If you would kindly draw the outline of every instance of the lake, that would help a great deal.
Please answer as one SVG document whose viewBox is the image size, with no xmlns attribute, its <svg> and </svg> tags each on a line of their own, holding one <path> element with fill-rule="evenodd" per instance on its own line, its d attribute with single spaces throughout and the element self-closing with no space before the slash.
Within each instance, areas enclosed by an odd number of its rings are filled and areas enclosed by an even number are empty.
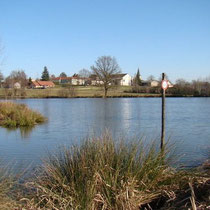
<svg viewBox="0 0 210 210">
<path fill-rule="evenodd" d="M 15 102 L 27 104 L 31 108 L 37 110 L 48 118 L 48 122 L 42 125 L 38 125 L 31 130 L 10 130 L 0 127 L 0 157 L 19 166 L 24 166 L 30 164 L 35 165 L 40 163 L 41 159 L 45 157 L 48 151 L 52 151 L 61 146 L 69 146 L 73 144 L 78 144 L 85 138 L 92 135 L 101 135 L 107 128 L 116 139 L 123 137 L 128 141 L 142 137 L 148 142 L 155 140 L 159 143 L 160 139 L 161 123 L 161 98 L 112 98 L 104 99 L 100 98 L 90 99 L 73 99 L 31 99 L 15 100 Z M 166 98 L 166 137 L 170 142 L 175 144 L 177 154 L 181 163 L 187 166 L 194 166 L 203 162 L 207 157 L 207 151 L 209 151 L 210 141 L 210 98 Z"/>
</svg>

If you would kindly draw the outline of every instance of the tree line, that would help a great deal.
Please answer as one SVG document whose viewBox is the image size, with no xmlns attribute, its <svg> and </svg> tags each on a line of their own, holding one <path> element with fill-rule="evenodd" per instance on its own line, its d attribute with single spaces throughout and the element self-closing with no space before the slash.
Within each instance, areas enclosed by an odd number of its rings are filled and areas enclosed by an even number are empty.
<svg viewBox="0 0 210 210">
<path fill-rule="evenodd" d="M 107 56 L 100 56 L 95 62 L 95 64 L 90 67 L 91 71 L 84 69 L 80 70 L 78 74 L 74 74 L 73 76 L 88 77 L 92 74 L 96 75 L 99 80 L 103 82 L 102 84 L 104 91 L 104 97 L 107 97 L 108 90 L 111 86 L 112 79 L 112 75 L 121 73 L 121 70 L 115 57 Z M 175 83 L 172 88 L 167 89 L 167 94 L 175 96 L 210 96 L 210 77 L 202 80 L 194 80 L 190 82 L 183 79 L 178 79 Z M 24 88 L 32 82 L 31 78 L 27 79 L 27 76 L 23 70 L 18 70 L 16 71 L 12 71 L 10 75 L 4 79 L 4 75 L 0 72 L 0 87 L 2 87 L 2 81 L 4 80 L 4 87 L 7 88 L 11 87 L 11 85 L 16 83 L 16 82 L 20 83 L 22 88 Z M 157 87 L 146 87 L 142 86 L 142 81 L 139 69 L 138 69 L 136 74 L 133 80 L 133 87 L 126 92 L 139 93 L 151 93 L 160 94 L 161 90 L 160 85 Z M 48 81 L 54 78 L 56 76 L 52 75 L 50 76 L 49 72 L 46 66 L 45 66 L 41 76 L 41 80 Z M 67 77 L 67 75 L 64 71 L 60 73 L 59 77 Z M 152 75 L 146 80 L 151 81 L 155 79 Z M 161 79 L 158 80 L 161 82 Z"/>
<path fill-rule="evenodd" d="M 169 88 L 166 90 L 166 94 L 169 96 L 190 96 L 205 97 L 210 96 L 210 78 L 205 78 L 207 79 L 200 79 L 189 82 L 183 79 L 178 79 L 173 85 L 173 87 Z M 138 93 L 157 94 L 161 94 L 161 83 L 159 80 L 159 86 L 155 87 L 143 86 L 137 84 L 139 83 L 134 83 L 133 87 L 129 90 L 124 91 L 130 93 Z"/>
</svg>

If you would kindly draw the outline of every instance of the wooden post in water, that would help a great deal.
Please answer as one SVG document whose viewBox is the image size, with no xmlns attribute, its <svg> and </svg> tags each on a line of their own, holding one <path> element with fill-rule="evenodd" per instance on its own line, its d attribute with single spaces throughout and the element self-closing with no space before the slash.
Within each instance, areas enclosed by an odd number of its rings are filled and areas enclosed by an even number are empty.
<svg viewBox="0 0 210 210">
<path fill-rule="evenodd" d="M 165 80 L 165 73 L 162 73 L 162 86 L 161 84 L 162 88 L 162 119 L 161 134 L 161 150 L 164 149 L 165 141 L 165 92 L 166 88 L 164 88 L 164 84 L 163 83 Z"/>
</svg>

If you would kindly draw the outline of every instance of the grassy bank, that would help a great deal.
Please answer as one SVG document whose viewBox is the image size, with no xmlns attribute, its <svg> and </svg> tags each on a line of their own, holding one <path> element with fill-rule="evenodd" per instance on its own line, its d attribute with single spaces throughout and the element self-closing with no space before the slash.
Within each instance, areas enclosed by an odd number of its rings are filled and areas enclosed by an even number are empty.
<svg viewBox="0 0 210 210">
<path fill-rule="evenodd" d="M 102 98 L 104 94 L 103 89 L 103 87 L 93 86 L 56 86 L 55 88 L 41 89 L 18 89 L 20 90 L 8 89 L 0 88 L 0 98 L 6 99 L 19 98 Z M 136 91 L 134 87 L 122 86 L 116 86 L 109 89 L 107 97 L 111 98 L 122 97 L 161 97 L 161 93 L 160 88 L 153 88 L 143 87 L 142 86 L 141 91 Z M 206 95 L 196 95 L 184 93 L 174 92 L 171 91 L 171 89 L 168 89 L 166 93 L 167 98 L 168 97 L 209 97 Z"/>
<path fill-rule="evenodd" d="M 16 90 L 15 94 L 13 89 L 6 89 L 0 88 L 0 98 L 73 98 L 71 97 L 80 98 L 99 98 L 103 97 L 104 93 L 102 87 L 92 86 L 82 86 L 64 87 L 58 86 L 54 88 L 44 89 L 34 89 Z M 121 87 L 113 87 L 109 89 L 108 93 L 108 97 L 157 97 L 161 96 L 159 94 L 141 93 L 130 93 L 125 91 L 130 89 L 130 87 L 126 87 L 119 86 Z"/>
<path fill-rule="evenodd" d="M 39 113 L 28 108 L 26 105 L 22 104 L 18 104 L 10 102 L 0 102 L 0 126 L 7 127 L 7 128 L 26 127 L 31 127 L 39 123 L 41 123 L 45 121 L 46 119 Z"/>
<path fill-rule="evenodd" d="M 167 155 L 163 157 L 162 153 L 156 150 L 155 144 L 145 147 L 141 141 L 136 141 L 132 143 L 127 143 L 123 140 L 117 141 L 113 140 L 110 134 L 106 133 L 98 138 L 94 137 L 86 140 L 79 146 L 74 146 L 70 148 L 63 148 L 54 153 L 48 155 L 43 164 L 37 171 L 35 178 L 31 178 L 22 185 L 13 179 L 8 174 L 6 169 L 0 170 L 0 209 L 75 209 L 100 210 L 104 209 L 108 210 L 119 209 L 131 210 L 138 209 L 185 209 L 198 207 L 204 210 L 210 203 L 209 197 L 210 191 L 210 177 L 208 165 L 206 170 L 202 168 L 193 171 L 179 170 L 170 167 L 170 162 L 171 158 Z"/>
</svg>

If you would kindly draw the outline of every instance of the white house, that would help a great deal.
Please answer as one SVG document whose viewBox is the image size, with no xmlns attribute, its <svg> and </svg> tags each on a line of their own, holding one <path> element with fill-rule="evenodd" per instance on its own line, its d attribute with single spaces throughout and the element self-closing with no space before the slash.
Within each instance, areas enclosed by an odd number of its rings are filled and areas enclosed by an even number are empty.
<svg viewBox="0 0 210 210">
<path fill-rule="evenodd" d="M 15 88 L 13 89 L 20 89 L 21 88 L 21 84 L 19 82 L 15 82 L 17 83 L 14 83 L 13 87 Z"/>
<path fill-rule="evenodd" d="M 112 82 L 110 82 L 110 85 L 128 86 L 131 86 L 132 84 L 132 78 L 129 74 L 125 73 L 126 74 L 114 74 L 111 76 Z M 96 75 L 92 75 L 90 76 L 91 84 L 92 85 L 101 85 L 103 84 L 103 80 L 102 82 Z"/>
<path fill-rule="evenodd" d="M 93 74 L 91 75 L 90 76 L 90 84 L 93 85 L 102 85 L 103 84 L 103 80 L 102 82 L 97 75 Z"/>
<path fill-rule="evenodd" d="M 132 84 L 132 78 L 129 74 L 125 73 L 126 74 L 115 74 L 112 76 L 113 82 L 113 84 L 123 86 L 131 86 Z"/>
<path fill-rule="evenodd" d="M 132 78 L 129 74 L 125 74 L 121 79 L 120 81 L 120 85 L 123 86 L 131 86 L 132 84 Z"/>
<path fill-rule="evenodd" d="M 84 78 L 76 77 L 72 77 L 71 82 L 72 85 L 85 85 L 85 79 Z"/>
<path fill-rule="evenodd" d="M 159 81 L 155 80 L 150 80 L 148 81 L 142 81 L 141 84 L 142 82 L 142 86 L 156 87 L 160 85 Z"/>
<path fill-rule="evenodd" d="M 160 82 L 159 84 L 159 81 L 155 80 L 151 80 L 153 81 L 150 81 L 150 85 L 151 87 L 155 87 L 159 86 Z"/>
</svg>

